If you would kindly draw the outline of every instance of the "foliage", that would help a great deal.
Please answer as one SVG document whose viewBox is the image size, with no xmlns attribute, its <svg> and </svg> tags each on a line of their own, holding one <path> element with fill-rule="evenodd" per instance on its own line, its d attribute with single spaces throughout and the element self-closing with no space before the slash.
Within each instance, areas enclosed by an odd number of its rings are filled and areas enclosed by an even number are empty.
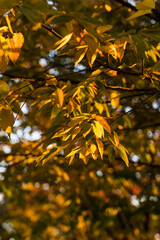
<svg viewBox="0 0 160 240">
<path fill-rule="evenodd" d="M 158 1 L 150 0 L 137 1 L 113 0 L 77 0 L 57 0 L 53 1 L 37 0 L 0 0 L 0 7 L 1 18 L 0 23 L 0 126 L 1 130 L 0 167 L 0 225 L 0 233 L 1 239 L 21 239 L 30 240 L 34 239 L 105 240 L 158 239 L 160 218 L 159 191 L 160 127 L 159 119 L 160 115 L 160 36 L 159 32 L 160 16 L 160 5 Z"/>
</svg>

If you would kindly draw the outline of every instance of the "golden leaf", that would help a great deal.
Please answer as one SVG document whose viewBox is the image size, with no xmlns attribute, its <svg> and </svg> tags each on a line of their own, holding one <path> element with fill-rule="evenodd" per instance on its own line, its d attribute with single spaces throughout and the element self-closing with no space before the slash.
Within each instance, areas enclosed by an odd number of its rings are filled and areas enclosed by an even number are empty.
<svg viewBox="0 0 160 240">
<path fill-rule="evenodd" d="M 115 91 L 111 93 L 111 105 L 114 107 L 118 107 L 119 105 L 119 96 L 117 92 Z"/>
<path fill-rule="evenodd" d="M 104 146 L 101 140 L 100 139 L 96 139 L 97 144 L 101 157 L 102 160 L 103 158 Z"/>
<path fill-rule="evenodd" d="M 103 127 L 98 121 L 94 121 L 93 128 L 94 134 L 95 134 L 97 138 L 102 138 L 104 135 L 104 131 Z"/>
<path fill-rule="evenodd" d="M 111 129 L 109 125 L 105 119 L 101 116 L 97 115 L 93 115 L 93 119 L 94 117 L 103 127 L 110 135 L 111 133 Z"/>
<path fill-rule="evenodd" d="M 8 38 L 7 41 L 9 47 L 8 50 L 8 55 L 12 62 L 15 64 L 18 59 L 20 54 L 21 48 L 22 47 L 24 42 L 24 38 L 22 33 L 14 33 L 13 36 L 13 38 Z"/>
<path fill-rule="evenodd" d="M 57 42 L 55 43 L 55 47 L 58 47 L 53 51 L 56 51 L 63 47 L 65 45 L 69 42 L 73 34 L 74 33 L 71 33 L 67 35 L 63 38 Z"/>
<path fill-rule="evenodd" d="M 60 106 L 62 107 L 63 106 L 64 96 L 62 89 L 58 88 L 57 89 L 57 94 Z"/>
<path fill-rule="evenodd" d="M 84 57 L 87 51 L 88 47 L 83 47 L 85 48 L 81 48 L 77 49 L 77 50 L 75 54 L 75 68 L 76 66 Z"/>
</svg>

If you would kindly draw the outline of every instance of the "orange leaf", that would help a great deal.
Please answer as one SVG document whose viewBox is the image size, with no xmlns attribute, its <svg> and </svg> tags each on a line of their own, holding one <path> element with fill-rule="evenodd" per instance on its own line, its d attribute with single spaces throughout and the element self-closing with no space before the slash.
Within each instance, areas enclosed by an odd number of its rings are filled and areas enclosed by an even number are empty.
<svg viewBox="0 0 160 240">
<path fill-rule="evenodd" d="M 109 125 L 105 119 L 101 116 L 97 115 L 94 115 L 94 117 L 103 127 L 110 135 L 111 133 L 111 129 Z"/>
<path fill-rule="evenodd" d="M 8 47 L 9 47 L 8 50 L 8 55 L 12 62 L 15 64 L 18 59 L 20 54 L 21 48 L 24 42 L 24 38 L 22 34 L 23 33 L 14 33 L 13 36 L 13 38 L 7 39 Z"/>
<path fill-rule="evenodd" d="M 13 35 L 13 39 L 14 45 L 16 49 L 20 49 L 18 50 L 20 51 L 22 47 L 24 42 L 24 38 L 22 33 L 18 32 L 20 33 L 14 33 Z"/>
<path fill-rule="evenodd" d="M 62 89 L 58 88 L 57 89 L 57 94 L 60 106 L 62 107 L 63 106 L 64 96 Z"/>
</svg>

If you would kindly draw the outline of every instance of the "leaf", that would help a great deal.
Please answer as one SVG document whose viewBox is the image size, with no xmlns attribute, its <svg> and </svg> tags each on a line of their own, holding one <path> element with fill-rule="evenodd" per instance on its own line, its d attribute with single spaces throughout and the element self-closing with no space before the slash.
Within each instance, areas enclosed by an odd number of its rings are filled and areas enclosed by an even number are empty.
<svg viewBox="0 0 160 240">
<path fill-rule="evenodd" d="M 119 138 L 116 132 L 114 132 L 114 141 L 116 145 L 114 146 L 118 147 L 119 145 Z"/>
<path fill-rule="evenodd" d="M 97 148 L 95 144 L 93 143 L 91 143 L 90 147 L 91 153 L 95 154 L 94 153 L 96 152 Z"/>
<path fill-rule="evenodd" d="M 124 161 L 125 162 L 127 167 L 129 167 L 129 162 L 128 157 L 126 153 L 126 149 L 120 144 L 119 145 L 117 148 L 118 148 L 118 152 L 120 156 Z"/>
<path fill-rule="evenodd" d="M 96 59 L 97 54 L 98 50 L 98 42 L 96 38 L 90 34 L 86 34 L 84 38 L 85 38 L 85 42 L 87 43 L 88 47 L 87 56 L 88 62 L 90 66 L 91 68 L 93 64 Z"/>
<path fill-rule="evenodd" d="M 14 123 L 14 117 L 12 112 L 9 106 L 5 106 L 5 107 L 1 105 L 0 106 L 0 128 L 4 129 L 3 130 L 8 132 L 9 134 L 11 131 L 11 129 Z"/>
<path fill-rule="evenodd" d="M 15 6 L 19 4 L 20 1 L 18 0 L 0 0 L 0 11 L 3 10 L 10 9 Z"/>
<path fill-rule="evenodd" d="M 6 61 L 4 54 L 3 56 L 0 56 L 0 70 L 2 74 L 5 70 L 8 64 Z"/>
<path fill-rule="evenodd" d="M 13 35 L 13 39 L 14 45 L 16 49 L 21 50 L 22 47 L 24 42 L 24 37 L 22 33 L 20 32 L 18 33 L 14 33 Z"/>
<path fill-rule="evenodd" d="M 75 60 L 74 58 L 75 62 L 75 68 L 76 66 L 84 57 L 87 51 L 88 47 L 89 46 L 86 47 L 77 49 L 76 53 L 75 54 Z"/>
<path fill-rule="evenodd" d="M 111 93 L 111 105 L 114 107 L 118 107 L 119 105 L 119 96 L 117 92 L 115 91 Z"/>
<path fill-rule="evenodd" d="M 73 33 L 71 33 L 67 35 L 57 42 L 55 43 L 54 47 L 58 47 L 53 51 L 57 51 L 58 50 L 64 46 L 69 42 L 72 37 Z"/>
<path fill-rule="evenodd" d="M 34 23 L 38 23 L 41 22 L 46 19 L 47 13 L 49 9 L 49 7 L 46 1 L 42 0 L 35 0 L 29 1 L 31 0 L 25 0 L 21 6 L 19 7 L 19 11 L 21 11 L 26 17 L 30 21 Z"/>
<path fill-rule="evenodd" d="M 8 47 L 7 39 L 6 39 L 2 36 L 0 36 L 0 43 L 4 53 L 6 63 L 8 63 L 8 51 L 9 45 Z"/>
<path fill-rule="evenodd" d="M 102 50 L 107 53 L 111 55 L 112 55 L 113 58 L 117 59 L 117 53 L 116 46 L 110 42 L 106 42 L 106 43 L 103 47 L 102 45 Z"/>
<path fill-rule="evenodd" d="M 75 155 L 74 153 L 71 157 L 70 155 L 69 165 L 71 165 L 75 156 Z"/>
<path fill-rule="evenodd" d="M 81 147 L 78 146 L 72 150 L 66 157 L 66 158 L 71 157 L 71 156 L 76 154 L 77 153 L 78 153 L 81 148 Z"/>
<path fill-rule="evenodd" d="M 96 139 L 97 144 L 99 152 L 100 152 L 101 159 L 103 159 L 104 146 L 101 140 L 100 139 Z"/>
<path fill-rule="evenodd" d="M 110 162 L 113 162 L 115 159 L 116 155 L 115 154 L 115 149 L 114 151 L 113 147 L 110 147 L 108 151 L 108 157 Z"/>
<path fill-rule="evenodd" d="M 137 10 L 144 10 L 148 9 L 152 10 L 150 9 L 155 9 L 155 0 L 143 0 L 145 1 L 138 2 L 136 5 Z"/>
<path fill-rule="evenodd" d="M 8 25 L 8 27 L 11 33 L 13 34 L 13 32 L 9 18 L 9 16 L 7 15 L 5 15 L 6 20 Z"/>
<path fill-rule="evenodd" d="M 66 14 L 63 14 L 63 15 L 56 17 L 55 17 L 49 22 L 52 24 L 63 24 L 68 22 L 72 20 L 74 17 Z M 48 23 L 48 20 L 47 21 Z"/>
<path fill-rule="evenodd" d="M 7 83 L 3 81 L 0 81 L 0 98 L 5 98 L 8 94 L 10 90 L 10 89 Z"/>
<path fill-rule="evenodd" d="M 96 119 L 103 127 L 110 135 L 111 133 L 111 129 L 109 125 L 105 119 L 101 116 L 97 115 L 93 115 L 92 117 Z"/>
<path fill-rule="evenodd" d="M 95 106 L 101 115 L 102 113 L 104 109 L 104 108 L 103 104 L 96 101 L 95 102 Z"/>
<path fill-rule="evenodd" d="M 12 62 L 15 64 L 18 59 L 20 54 L 21 48 L 22 47 L 24 42 L 24 38 L 22 33 L 14 33 L 13 36 L 13 38 L 9 38 L 7 39 L 8 47 L 9 47 L 8 50 L 8 55 Z"/>
<path fill-rule="evenodd" d="M 136 18 L 142 16 L 151 12 L 151 9 L 148 9 L 144 10 L 140 10 L 135 13 L 130 17 L 127 19 L 128 21 Z"/>
<path fill-rule="evenodd" d="M 63 105 L 64 99 L 64 95 L 62 89 L 58 88 L 57 89 L 57 94 L 60 106 L 62 107 Z"/>
<path fill-rule="evenodd" d="M 0 34 L 6 32 L 8 32 L 9 31 L 7 26 L 2 26 L 4 27 L 0 27 Z"/>
<path fill-rule="evenodd" d="M 105 137 L 104 136 L 104 130 L 102 126 L 98 121 L 94 121 L 93 128 L 94 133 L 98 139 L 99 138 Z"/>
<path fill-rule="evenodd" d="M 101 34 L 112 29 L 113 26 L 111 25 L 107 25 L 103 26 L 98 26 L 97 29 L 97 33 Z"/>
</svg>

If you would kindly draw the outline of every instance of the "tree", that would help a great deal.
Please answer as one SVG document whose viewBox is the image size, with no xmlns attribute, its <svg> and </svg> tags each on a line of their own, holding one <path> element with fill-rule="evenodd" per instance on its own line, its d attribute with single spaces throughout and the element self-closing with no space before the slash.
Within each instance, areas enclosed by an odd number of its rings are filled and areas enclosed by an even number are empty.
<svg viewBox="0 0 160 240">
<path fill-rule="evenodd" d="M 159 190 L 158 186 L 160 179 L 159 171 L 160 147 L 160 96 L 160 36 L 159 32 L 160 14 L 160 2 L 152 0 L 135 1 L 117 0 L 81 0 L 77 1 L 13 0 L 0 0 L 1 21 L 0 34 L 0 121 L 1 135 L 0 162 L 0 215 L 0 239 L 21 239 L 30 240 L 34 239 L 89 240 L 127 240 L 160 239 L 159 225 L 160 219 Z"/>
</svg>

